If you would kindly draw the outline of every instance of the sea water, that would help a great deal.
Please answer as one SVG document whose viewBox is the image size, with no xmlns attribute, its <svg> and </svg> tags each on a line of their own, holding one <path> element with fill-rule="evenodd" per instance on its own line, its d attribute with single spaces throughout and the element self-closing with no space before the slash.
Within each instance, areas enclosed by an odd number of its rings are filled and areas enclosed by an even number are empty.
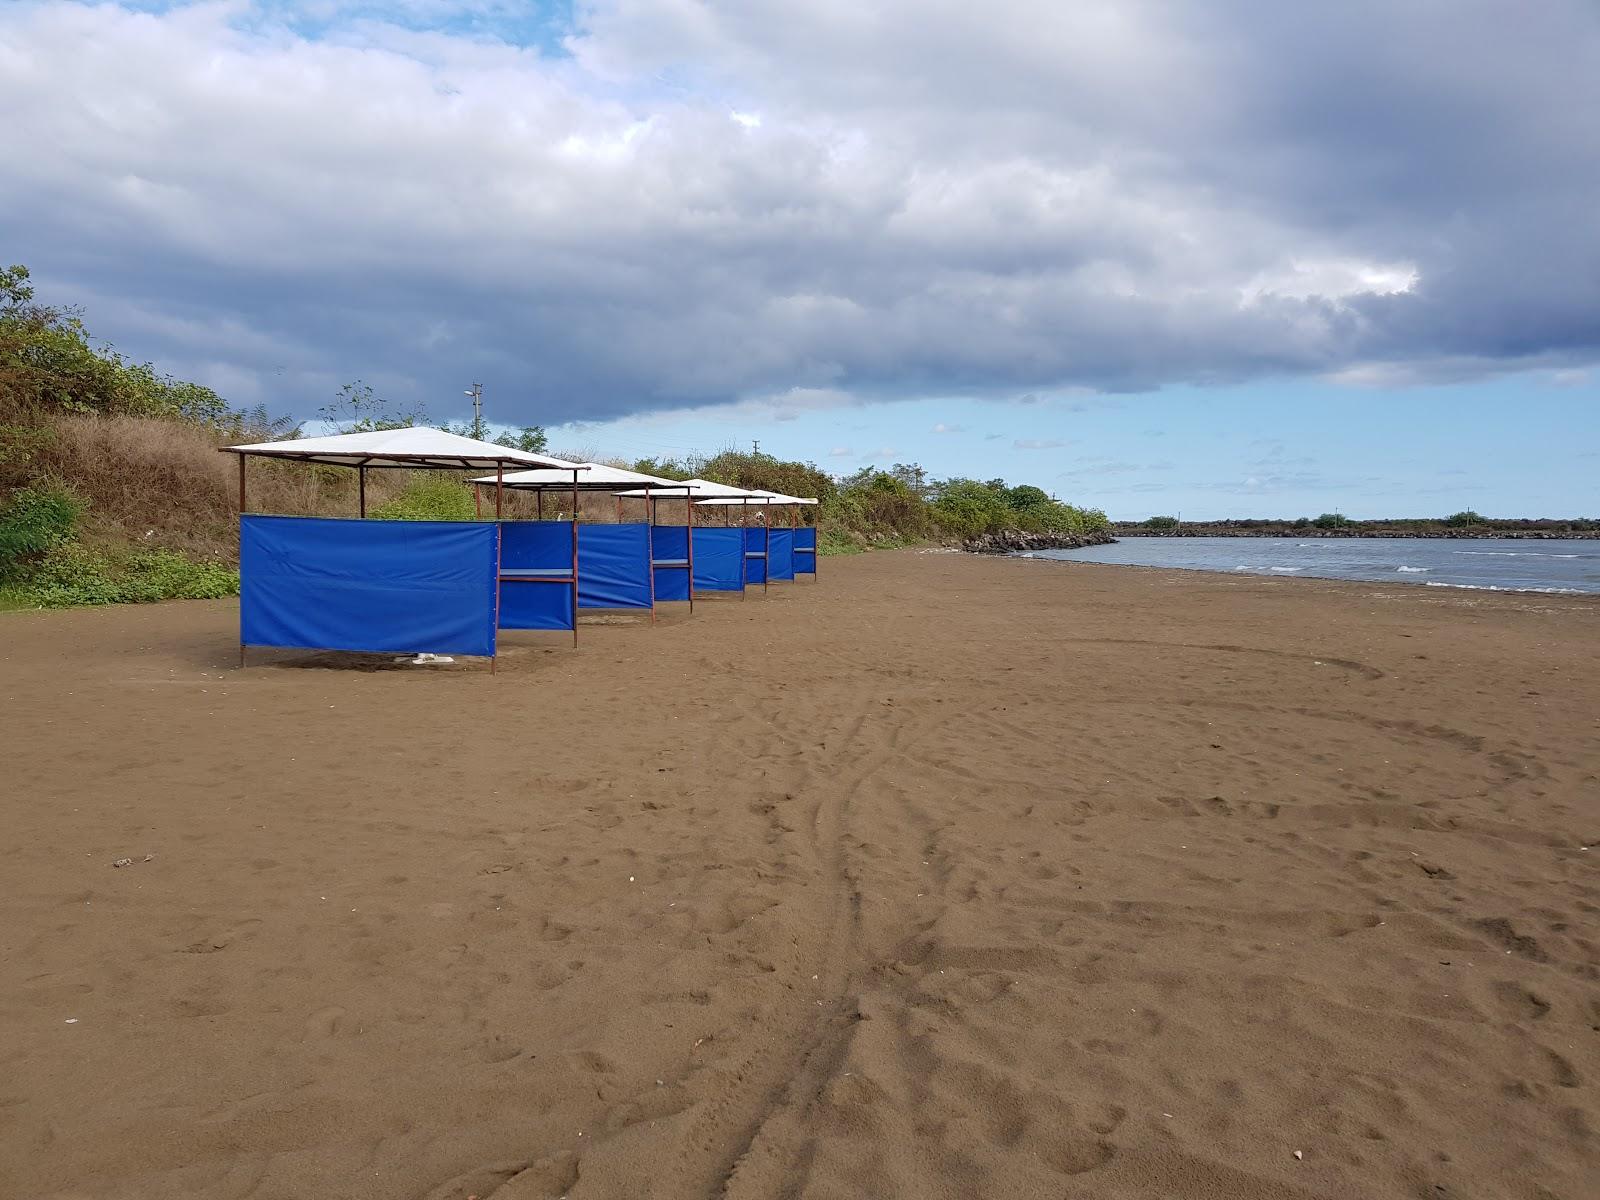
<svg viewBox="0 0 1600 1200">
<path fill-rule="evenodd" d="M 1600 594 L 1600 540 L 1337 538 L 1126 537 L 1111 545 L 1034 552 L 1028 557 L 1272 576 L 1348 579 L 1444 587 L 1577 594 Z"/>
</svg>

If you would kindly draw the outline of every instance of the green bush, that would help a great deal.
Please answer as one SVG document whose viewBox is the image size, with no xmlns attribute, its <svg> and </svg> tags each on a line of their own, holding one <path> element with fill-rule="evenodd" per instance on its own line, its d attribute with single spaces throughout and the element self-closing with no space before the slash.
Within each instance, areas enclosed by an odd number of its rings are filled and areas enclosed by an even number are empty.
<svg viewBox="0 0 1600 1200">
<path fill-rule="evenodd" d="M 854 538 L 847 533 L 838 529 L 820 529 L 817 543 L 819 556 L 833 556 L 857 554 L 864 552 L 864 547 Z"/>
<path fill-rule="evenodd" d="M 170 551 L 147 550 L 120 557 L 73 543 L 57 544 L 23 572 L 7 588 L 9 602 L 16 606 L 54 608 L 123 603 L 141 603 L 172 599 L 214 599 L 238 594 L 238 572 L 217 563 L 197 563 Z"/>
<path fill-rule="evenodd" d="M 398 497 L 370 513 L 374 519 L 425 521 L 468 521 L 478 519 L 470 488 L 453 478 L 432 475 L 410 482 Z"/>
<path fill-rule="evenodd" d="M 70 539 L 74 533 L 85 506 L 82 500 L 64 488 L 47 485 L 16 490 L 0 513 L 0 575 L 16 569 L 19 560 L 43 553 Z"/>
</svg>

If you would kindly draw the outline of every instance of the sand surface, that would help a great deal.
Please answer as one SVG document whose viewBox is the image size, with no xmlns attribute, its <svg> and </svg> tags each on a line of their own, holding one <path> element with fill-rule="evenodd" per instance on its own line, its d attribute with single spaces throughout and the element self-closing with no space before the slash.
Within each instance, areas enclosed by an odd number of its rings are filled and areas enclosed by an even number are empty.
<svg viewBox="0 0 1600 1200">
<path fill-rule="evenodd" d="M 360 670 L 281 652 L 235 670 L 236 608 L 224 602 L 0 617 L 0 1197 L 331 1198 L 1090 1197 L 1593 1200 L 1600 1179 L 1600 603 L 1402 587 L 1270 580 L 906 552 L 823 562 L 823 580 L 701 605 L 694 618 L 586 627 L 576 652 L 558 635 L 513 635 L 500 671 Z"/>
</svg>

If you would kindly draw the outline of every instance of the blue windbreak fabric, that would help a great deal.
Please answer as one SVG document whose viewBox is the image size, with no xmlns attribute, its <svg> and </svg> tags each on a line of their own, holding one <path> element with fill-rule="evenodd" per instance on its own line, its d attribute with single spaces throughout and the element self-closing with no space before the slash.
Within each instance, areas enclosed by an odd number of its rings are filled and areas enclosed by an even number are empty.
<svg viewBox="0 0 1600 1200">
<path fill-rule="evenodd" d="M 650 526 L 652 561 L 657 564 L 654 568 L 655 597 L 657 601 L 686 601 L 690 599 L 690 583 L 687 563 L 689 532 L 687 526 Z M 661 563 L 683 564 L 666 566 Z"/>
<path fill-rule="evenodd" d="M 794 529 L 794 544 L 793 548 L 794 568 L 796 574 L 806 573 L 815 574 L 817 570 L 816 553 L 816 537 L 817 531 L 814 526 L 802 526 Z"/>
<path fill-rule="evenodd" d="M 773 528 L 770 532 L 770 542 L 767 562 L 770 580 L 792 580 L 795 574 L 793 550 L 794 544 L 794 530 L 790 528 Z"/>
<path fill-rule="evenodd" d="M 574 629 L 573 590 L 570 580 L 572 565 L 572 523 L 562 521 L 507 521 L 502 524 L 501 568 L 503 573 L 514 575 L 518 571 L 540 571 L 558 580 L 501 579 L 499 625 L 505 629 L 568 630 Z"/>
<path fill-rule="evenodd" d="M 503 535 L 501 566 L 508 569 L 561 569 L 570 571 L 572 563 L 572 524 L 568 521 L 507 521 L 502 523 Z"/>
<path fill-rule="evenodd" d="M 240 521 L 240 640 L 247 645 L 378 652 L 494 655 L 495 649 L 494 593 L 497 532 L 493 523 L 356 520 L 246 515 Z"/>
<path fill-rule="evenodd" d="M 579 525 L 579 581 L 578 602 L 580 608 L 651 608 L 654 601 L 651 583 L 650 526 L 642 523 Z"/>
<path fill-rule="evenodd" d="M 744 530 L 736 528 L 696 528 L 693 532 L 694 560 L 694 588 L 698 591 L 741 591 L 744 583 L 742 551 Z"/>
<path fill-rule="evenodd" d="M 763 527 L 743 529 L 746 554 L 746 584 L 751 586 L 766 583 L 768 565 L 766 557 L 768 542 L 768 530 Z"/>
<path fill-rule="evenodd" d="M 570 583 L 505 580 L 501 583 L 499 622 L 502 629 L 543 630 L 570 630 L 574 628 L 573 593 Z"/>
</svg>

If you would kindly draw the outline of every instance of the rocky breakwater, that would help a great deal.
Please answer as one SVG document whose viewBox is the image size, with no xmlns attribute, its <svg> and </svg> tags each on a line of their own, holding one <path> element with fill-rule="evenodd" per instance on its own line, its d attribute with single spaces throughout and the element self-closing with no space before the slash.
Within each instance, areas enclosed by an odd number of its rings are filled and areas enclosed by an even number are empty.
<svg viewBox="0 0 1600 1200">
<path fill-rule="evenodd" d="M 984 534 L 962 543 L 963 551 L 975 553 L 1004 554 L 1056 549 L 1073 549 L 1088 546 L 1114 543 L 1117 539 L 1105 531 L 1081 534 L 1028 532 L 1019 530 L 1009 530 L 996 533 Z"/>
</svg>

